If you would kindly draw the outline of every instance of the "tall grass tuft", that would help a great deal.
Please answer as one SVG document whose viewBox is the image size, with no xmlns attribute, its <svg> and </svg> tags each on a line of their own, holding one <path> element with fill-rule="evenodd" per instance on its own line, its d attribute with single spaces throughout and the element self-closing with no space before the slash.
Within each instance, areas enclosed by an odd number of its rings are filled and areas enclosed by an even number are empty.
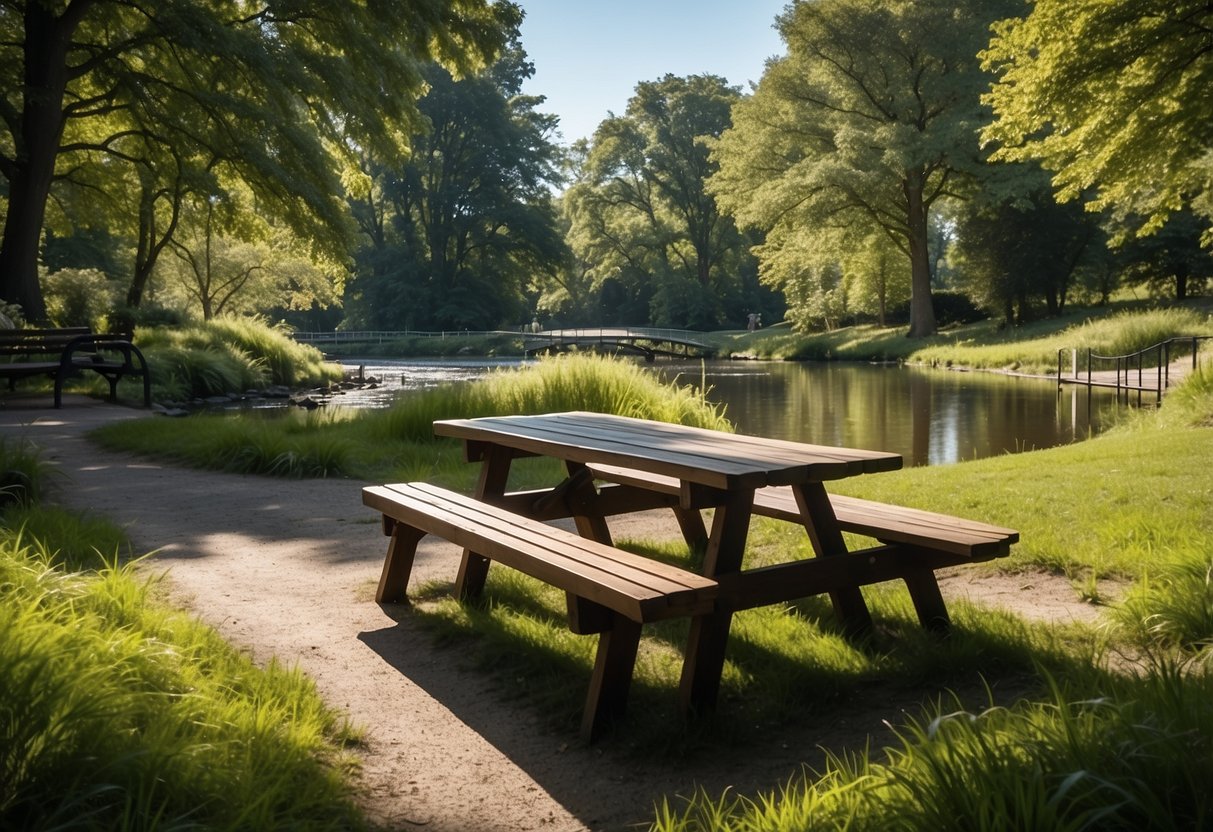
<svg viewBox="0 0 1213 832">
<path fill-rule="evenodd" d="M 1213 552 L 1191 552 L 1157 568 L 1154 574 L 1148 575 L 1130 589 L 1122 602 L 1114 611 L 1114 616 L 1138 642 L 1149 647 L 1176 648 L 1187 651 L 1213 650 Z"/>
<path fill-rule="evenodd" d="M 706 401 L 702 394 L 692 388 L 664 384 L 632 362 L 597 355 L 581 354 L 548 358 L 529 368 L 494 371 L 484 378 L 468 384 L 438 388 L 404 400 L 386 412 L 369 417 L 370 428 L 376 435 L 423 441 L 431 439 L 434 420 L 577 410 L 585 410 L 721 429 L 731 429 L 722 409 Z"/>
<path fill-rule="evenodd" d="M 340 745 L 352 738 L 343 721 L 321 703 L 311 683 L 300 674 L 274 664 L 262 671 L 204 626 L 155 606 L 148 599 L 149 583 L 138 580 L 128 567 L 110 567 L 93 576 L 56 570 L 39 546 L 0 545 L 0 582 L 5 588 L 5 602 L 0 611 L 0 828 L 31 830 L 63 828 L 172 829 L 187 826 L 214 829 L 346 829 L 360 826 L 341 773 Z"/>
<path fill-rule="evenodd" d="M 1077 326 L 1065 333 L 1076 347 L 1089 347 L 1093 352 L 1106 355 L 1125 355 L 1149 348 L 1171 338 L 1186 335 L 1210 334 L 1208 321 L 1193 310 L 1178 308 L 1165 308 L 1132 313 L 1124 312 Z"/>
<path fill-rule="evenodd" d="M 36 504 L 25 506 L 11 506 L 3 511 L 3 522 L 0 526 L 0 546 L 7 545 L 19 549 L 32 540 L 53 567 L 69 570 L 84 570 L 97 569 L 129 559 L 132 553 L 125 534 L 110 522 L 99 518 L 74 513 L 55 506 Z"/>
<path fill-rule="evenodd" d="M 1213 700 L 1213 673 L 1208 665 L 1163 662 L 1138 676 L 1108 682 L 1104 693 L 1093 697 L 1055 683 L 1045 702 L 1022 702 L 1011 708 L 992 707 L 982 712 L 936 710 L 898 731 L 899 743 L 878 753 L 867 751 L 846 757 L 831 755 L 823 775 L 807 772 L 778 791 L 754 797 L 729 794 L 715 797 L 702 792 L 679 807 L 663 802 L 652 827 L 656 832 L 694 832 L 725 829 L 749 832 L 827 829 L 894 829 L 926 832 L 972 829 L 1102 830 L 1107 829 L 1205 829 L 1213 820 Z"/>
<path fill-rule="evenodd" d="M 0 438 L 0 511 L 14 505 L 27 506 L 34 504 L 43 497 L 48 486 L 53 470 L 41 457 L 37 449 L 27 443 L 11 441 L 6 438 Z"/>
<path fill-rule="evenodd" d="M 1213 427 L 1213 361 L 1202 361 L 1198 367 L 1185 378 L 1182 384 L 1167 394 L 1161 416 L 1164 423 L 1200 427 Z"/>
<path fill-rule="evenodd" d="M 275 385 L 294 387 L 315 386 L 341 377 L 340 366 L 325 362 L 321 353 L 312 346 L 295 343 L 288 335 L 259 321 L 243 319 L 219 319 L 182 328 L 139 328 L 135 339 L 151 367 L 156 399 L 175 399 L 222 394 Z"/>
</svg>

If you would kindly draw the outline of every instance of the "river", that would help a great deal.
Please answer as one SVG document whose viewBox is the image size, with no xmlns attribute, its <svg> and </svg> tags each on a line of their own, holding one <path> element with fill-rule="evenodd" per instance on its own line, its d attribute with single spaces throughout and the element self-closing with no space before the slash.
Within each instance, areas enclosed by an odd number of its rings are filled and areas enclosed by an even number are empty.
<svg viewBox="0 0 1213 832">
<path fill-rule="evenodd" d="M 1055 446 L 1088 438 L 1101 428 L 1100 411 L 1114 402 L 1112 395 L 1097 395 L 1088 412 L 1087 391 L 1069 385 L 1059 393 L 1054 381 L 996 374 L 842 362 L 666 361 L 646 365 L 664 379 L 701 388 L 706 383 L 708 400 L 721 405 L 739 432 L 801 441 L 899 452 L 911 465 L 934 465 Z M 359 368 L 384 381 L 378 389 L 348 393 L 341 403 L 354 407 L 384 407 L 408 391 L 474 379 L 493 369 L 515 367 L 525 363 L 518 359 L 387 360 L 343 360 L 347 369 Z"/>
</svg>

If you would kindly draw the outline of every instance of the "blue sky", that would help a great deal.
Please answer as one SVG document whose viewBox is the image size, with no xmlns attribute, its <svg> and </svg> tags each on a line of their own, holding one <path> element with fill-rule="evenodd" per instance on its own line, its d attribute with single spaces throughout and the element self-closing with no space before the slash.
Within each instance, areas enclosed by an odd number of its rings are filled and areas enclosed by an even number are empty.
<svg viewBox="0 0 1213 832">
<path fill-rule="evenodd" d="M 525 92 L 548 97 L 541 111 L 561 116 L 561 132 L 566 143 L 589 136 L 608 113 L 622 114 L 637 82 L 655 80 L 668 73 L 681 76 L 709 73 L 720 75 L 744 89 L 761 78 L 766 59 L 783 53 L 783 45 L 772 25 L 788 0 L 647 0 L 519 0 L 526 14 L 521 32 L 523 45 L 537 71 L 525 86 Z"/>
</svg>

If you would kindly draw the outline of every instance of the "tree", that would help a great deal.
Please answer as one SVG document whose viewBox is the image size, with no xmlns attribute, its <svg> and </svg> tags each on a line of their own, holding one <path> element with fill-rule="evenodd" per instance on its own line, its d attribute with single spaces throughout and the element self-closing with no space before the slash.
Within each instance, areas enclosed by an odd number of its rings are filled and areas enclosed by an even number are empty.
<svg viewBox="0 0 1213 832">
<path fill-rule="evenodd" d="M 1124 245 L 1118 252 L 1126 280 L 1144 284 L 1154 294 L 1160 296 L 1170 295 L 1181 302 L 1192 295 L 1203 294 L 1206 283 L 1213 275 L 1213 257 L 1207 249 L 1201 247 L 1200 240 L 1203 223 L 1192 211 L 1184 210 L 1171 215 L 1158 231 L 1147 237 L 1137 237 Z"/>
<path fill-rule="evenodd" d="M 350 289 L 348 308 L 352 319 L 378 328 L 407 327 L 484 329 L 530 316 L 524 297 L 536 275 L 554 272 L 566 252 L 557 226 L 550 188 L 558 179 L 557 149 L 551 140 L 556 118 L 536 111 L 543 99 L 521 94 L 521 85 L 534 70 L 514 37 L 509 49 L 489 69 L 458 81 L 437 64 L 426 70 L 429 91 L 418 104 L 428 128 L 411 139 L 412 153 L 407 161 L 390 162 L 369 158 L 352 210 L 366 239 Z"/>
<path fill-rule="evenodd" d="M 1122 219 L 1131 212 L 1146 216 L 1137 233 L 1157 232 L 1171 213 L 1192 205 L 1213 219 L 1213 81 L 1213 6 L 1202 0 L 1037 0 L 1028 16 L 999 23 L 983 64 L 999 76 L 987 99 L 997 118 L 983 131 L 986 140 L 996 145 L 995 159 L 1038 160 L 1054 174 L 1053 183 L 1062 201 L 1086 198 L 1093 188 L 1090 207 Z M 1206 244 L 1213 242 L 1206 223 Z"/>
<path fill-rule="evenodd" d="M 335 262 L 322 263 L 285 228 L 275 228 L 263 222 L 251 226 L 244 220 L 253 213 L 248 207 L 235 204 L 229 195 L 188 198 L 181 210 L 181 231 L 168 242 L 170 256 L 157 266 L 169 302 L 183 308 L 196 305 L 205 321 L 226 314 L 256 313 L 277 306 L 290 310 L 310 309 L 314 304 L 326 306 L 338 300 L 337 280 L 332 276 L 343 269 Z"/>
<path fill-rule="evenodd" d="M 1062 314 L 1072 285 L 1085 272 L 1097 271 L 1107 253 L 1105 236 L 1095 215 L 1086 214 L 1079 206 L 1057 204 L 1039 175 L 1040 187 L 1025 200 L 970 200 L 958 216 L 956 238 L 950 257 L 961 287 L 981 307 L 1003 316 L 1006 325 L 1023 324 L 1032 317 L 1031 304 L 1043 300 L 1049 317 Z"/>
<path fill-rule="evenodd" d="M 157 172 L 141 192 L 145 206 L 182 172 L 211 172 L 249 183 L 258 193 L 258 210 L 277 217 L 333 252 L 347 241 L 338 175 L 349 147 L 393 148 L 417 121 L 415 99 L 422 87 L 421 62 L 436 57 L 468 70 L 499 47 L 503 23 L 518 19 L 517 6 L 480 0 L 441 0 L 423 4 L 394 0 L 372 4 L 335 4 L 314 0 L 285 4 L 221 0 L 207 5 L 187 0 L 12 0 L 0 7 L 0 117 L 0 172 L 7 181 L 7 209 L 0 253 L 0 297 L 23 304 L 30 319 L 43 318 L 45 310 L 37 275 L 38 250 L 53 182 L 95 184 L 130 177 L 130 165 Z"/>
<path fill-rule="evenodd" d="M 960 4 L 938 0 L 819 0 L 793 3 L 777 21 L 788 55 L 770 62 L 753 95 L 733 108 L 733 125 L 714 146 L 713 157 L 721 165 L 710 189 L 742 225 L 761 229 L 769 235 L 761 251 L 764 279 L 778 285 L 794 277 L 803 268 L 816 268 L 847 253 L 836 245 L 873 232 L 884 233 L 908 259 L 912 287 L 910 336 L 930 335 L 937 329 L 931 300 L 932 258 L 929 246 L 931 212 L 937 201 L 953 193 L 960 180 L 980 176 L 986 171 L 979 154 L 977 131 L 986 118 L 979 99 L 989 80 L 978 64 L 977 53 L 986 45 L 989 24 L 1020 4 L 993 0 Z M 798 263 L 794 256 L 779 256 L 780 251 L 813 253 L 813 263 Z"/>
<path fill-rule="evenodd" d="M 638 84 L 623 116 L 607 118 L 596 130 L 578 179 L 566 195 L 565 204 L 571 223 L 570 242 L 579 258 L 592 264 L 594 284 L 603 293 L 613 281 L 626 287 L 630 296 L 649 298 L 649 317 L 658 324 L 709 328 L 725 320 L 742 321 L 748 302 L 741 300 L 742 274 L 754 270 L 747 250 L 752 241 L 739 232 L 731 218 L 723 215 L 705 185 L 716 169 L 703 140 L 716 138 L 729 126 L 731 106 L 740 99 L 740 91 L 716 75 L 681 77 L 668 75 L 657 81 Z"/>
</svg>

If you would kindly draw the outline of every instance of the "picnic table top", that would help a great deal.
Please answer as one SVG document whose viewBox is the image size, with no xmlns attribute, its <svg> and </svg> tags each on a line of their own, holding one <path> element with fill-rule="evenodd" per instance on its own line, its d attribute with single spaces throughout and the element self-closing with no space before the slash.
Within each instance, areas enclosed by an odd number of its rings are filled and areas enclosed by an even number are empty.
<svg viewBox="0 0 1213 832">
<path fill-rule="evenodd" d="M 729 490 L 825 481 L 901 468 L 903 461 L 900 454 L 801 443 L 592 412 L 559 413 L 435 421 L 434 434 L 464 440 L 470 459 L 479 459 L 487 446 L 504 446 L 518 452 L 559 458 L 576 463 L 607 463 L 674 477 L 686 482 Z"/>
</svg>

